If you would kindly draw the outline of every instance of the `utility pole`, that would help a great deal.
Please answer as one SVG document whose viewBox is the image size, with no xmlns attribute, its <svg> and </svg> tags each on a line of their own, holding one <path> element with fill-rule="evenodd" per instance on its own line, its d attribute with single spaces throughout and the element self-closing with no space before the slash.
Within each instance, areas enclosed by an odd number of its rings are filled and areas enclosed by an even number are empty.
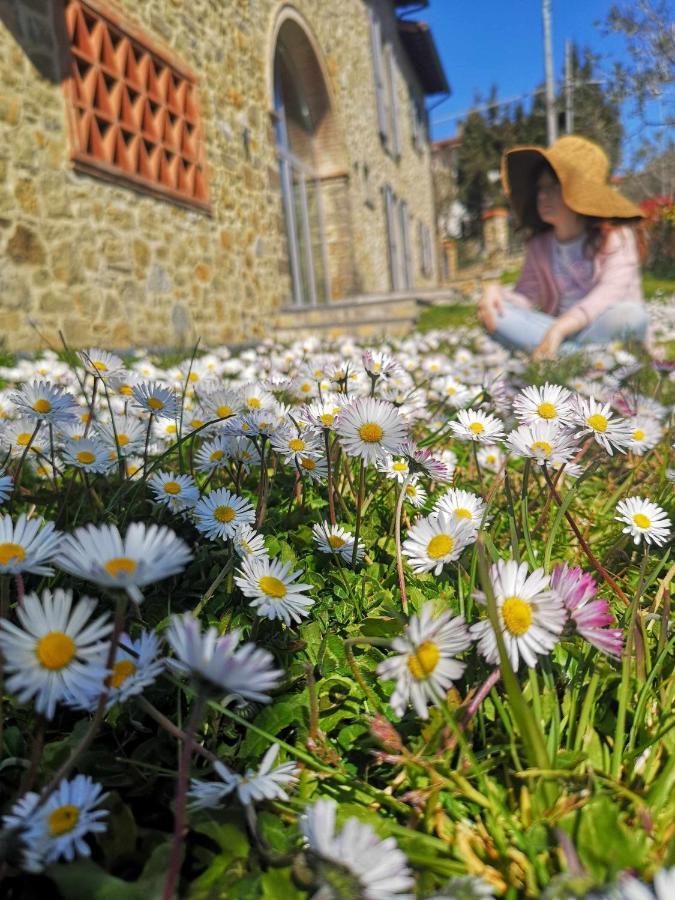
<svg viewBox="0 0 675 900">
<path fill-rule="evenodd" d="M 553 57 L 551 31 L 551 0 L 542 0 L 542 8 L 544 39 L 546 90 L 547 134 L 549 146 L 557 139 L 557 126 L 555 105 L 554 84 Z"/>
<path fill-rule="evenodd" d="M 572 70 L 572 46 L 571 41 L 567 40 L 565 46 L 565 130 L 567 135 L 573 133 L 574 123 L 573 101 L 574 79 L 574 74 Z"/>
</svg>

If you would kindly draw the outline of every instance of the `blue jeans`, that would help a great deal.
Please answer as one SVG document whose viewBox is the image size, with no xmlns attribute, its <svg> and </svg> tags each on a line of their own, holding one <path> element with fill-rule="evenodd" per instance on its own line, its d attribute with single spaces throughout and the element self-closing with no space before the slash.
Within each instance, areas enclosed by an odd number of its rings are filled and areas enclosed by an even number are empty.
<svg viewBox="0 0 675 900">
<path fill-rule="evenodd" d="M 563 355 L 581 350 L 586 344 L 607 344 L 613 341 L 630 338 L 645 341 L 648 319 L 644 305 L 637 302 L 625 301 L 610 307 L 588 326 L 565 340 L 559 349 Z M 555 322 L 556 318 L 540 311 L 524 309 L 505 303 L 503 313 L 497 316 L 496 330 L 489 335 L 508 349 L 523 351 L 529 353 L 535 349 Z"/>
</svg>

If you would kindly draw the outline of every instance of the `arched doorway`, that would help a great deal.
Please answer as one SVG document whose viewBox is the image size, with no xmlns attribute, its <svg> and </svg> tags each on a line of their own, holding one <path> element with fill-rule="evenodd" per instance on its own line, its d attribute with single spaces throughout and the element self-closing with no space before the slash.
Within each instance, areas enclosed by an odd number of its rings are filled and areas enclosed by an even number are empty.
<svg viewBox="0 0 675 900">
<path fill-rule="evenodd" d="M 322 68 L 312 41 L 297 15 L 285 16 L 278 29 L 275 44 L 273 73 L 275 128 L 281 189 L 294 303 L 299 306 L 319 305 L 350 294 L 354 289 L 354 269 L 351 239 L 351 224 L 346 153 Z"/>
</svg>

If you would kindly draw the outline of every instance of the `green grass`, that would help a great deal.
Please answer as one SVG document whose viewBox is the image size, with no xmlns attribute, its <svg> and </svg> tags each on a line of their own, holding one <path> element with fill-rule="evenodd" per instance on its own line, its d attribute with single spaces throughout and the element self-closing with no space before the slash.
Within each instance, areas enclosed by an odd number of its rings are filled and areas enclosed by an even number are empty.
<svg viewBox="0 0 675 900">
<path fill-rule="evenodd" d="M 418 320 L 417 331 L 425 332 L 436 329 L 446 329 L 452 327 L 469 326 L 477 324 L 475 306 L 471 304 L 450 304 L 428 307 L 422 312 Z"/>
</svg>

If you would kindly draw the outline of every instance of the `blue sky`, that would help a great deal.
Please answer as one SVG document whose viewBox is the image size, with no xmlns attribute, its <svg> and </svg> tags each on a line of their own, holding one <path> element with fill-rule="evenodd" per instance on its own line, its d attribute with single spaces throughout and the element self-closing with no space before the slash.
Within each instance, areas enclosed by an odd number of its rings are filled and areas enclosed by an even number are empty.
<svg viewBox="0 0 675 900">
<path fill-rule="evenodd" d="M 492 84 L 497 84 L 499 100 L 532 91 L 544 78 L 544 63 L 541 0 L 432 0 L 429 8 L 411 17 L 427 20 L 432 29 L 452 91 L 452 96 L 431 112 L 432 138 L 437 139 L 453 136 L 458 120 L 442 121 L 448 117 L 466 111 L 474 101 L 476 93 L 486 96 Z M 604 36 L 594 22 L 605 19 L 612 0 L 552 0 L 552 31 L 555 78 L 562 78 L 565 40 L 570 39 L 599 53 L 621 59 L 625 42 L 619 35 Z M 639 141 L 641 124 L 625 110 L 623 119 L 629 149 Z M 656 130 L 649 130 L 653 138 Z"/>
</svg>

